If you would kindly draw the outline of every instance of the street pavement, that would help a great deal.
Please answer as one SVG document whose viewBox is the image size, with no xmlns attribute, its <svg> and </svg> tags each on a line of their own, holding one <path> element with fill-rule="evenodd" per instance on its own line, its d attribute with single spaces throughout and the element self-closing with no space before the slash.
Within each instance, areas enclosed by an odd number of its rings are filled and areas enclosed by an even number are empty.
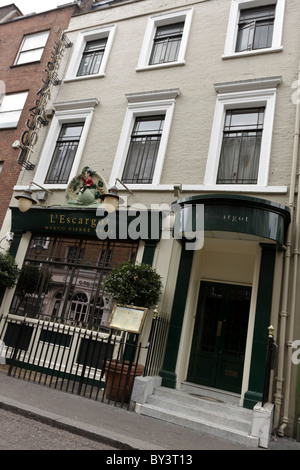
<svg viewBox="0 0 300 470">
<path fill-rule="evenodd" d="M 95 441 L 102 442 L 118 450 L 161 451 L 177 451 L 210 450 L 266 450 L 261 448 L 253 449 L 222 439 L 150 417 L 140 415 L 131 410 L 126 409 L 55 389 L 48 386 L 35 383 L 9 376 L 5 372 L 0 372 L 0 408 L 17 413 L 35 420 Z M 269 450 L 300 450 L 300 443 L 288 438 L 279 438 L 271 442 Z"/>
</svg>

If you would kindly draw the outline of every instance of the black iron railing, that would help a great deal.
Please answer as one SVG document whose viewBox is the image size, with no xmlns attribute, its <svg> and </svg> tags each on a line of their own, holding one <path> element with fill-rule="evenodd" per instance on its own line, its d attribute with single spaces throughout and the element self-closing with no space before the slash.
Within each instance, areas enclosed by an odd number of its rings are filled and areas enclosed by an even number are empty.
<svg viewBox="0 0 300 470">
<path fill-rule="evenodd" d="M 9 315 L 0 317 L 0 367 L 9 375 L 80 395 L 107 403 L 112 403 L 122 407 L 125 403 L 129 409 L 132 389 L 134 380 L 137 375 L 157 375 L 163 359 L 164 344 L 166 339 L 167 320 L 154 317 L 148 343 L 143 347 L 139 341 L 132 341 L 131 336 L 125 332 L 110 330 L 91 329 L 59 320 L 37 319 Z M 145 367 L 139 363 L 142 350 L 146 354 Z"/>
</svg>

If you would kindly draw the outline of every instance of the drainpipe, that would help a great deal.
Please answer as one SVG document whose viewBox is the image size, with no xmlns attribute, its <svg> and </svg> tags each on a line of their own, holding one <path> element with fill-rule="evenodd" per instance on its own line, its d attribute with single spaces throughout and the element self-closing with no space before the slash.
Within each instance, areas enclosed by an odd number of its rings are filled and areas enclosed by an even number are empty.
<svg viewBox="0 0 300 470">
<path fill-rule="evenodd" d="M 292 285 L 291 305 L 291 309 L 289 317 L 289 338 L 286 344 L 286 337 L 288 310 L 288 298 L 290 275 L 291 253 L 291 249 L 294 226 L 295 193 L 297 178 L 299 182 L 298 163 L 299 137 L 300 121 L 300 100 L 297 95 L 294 138 L 291 179 L 289 197 L 289 206 L 291 213 L 291 221 L 288 230 L 287 237 L 283 283 L 283 290 L 282 305 L 280 315 L 281 320 L 279 341 L 278 364 L 278 371 L 276 379 L 277 383 L 275 395 L 275 409 L 274 426 L 277 430 L 279 424 L 283 382 L 285 382 L 284 407 L 284 415 L 282 419 L 282 424 L 278 431 L 278 435 L 284 436 L 284 431 L 289 421 L 288 415 L 290 388 L 292 344 L 293 327 L 294 323 L 297 286 L 297 273 L 299 250 L 298 237 L 299 239 L 300 196 L 298 183 L 298 191 L 297 208 L 295 226 L 295 232 L 294 265 Z M 285 349 L 286 345 L 288 346 L 287 355 L 286 380 L 283 375 L 285 360 Z M 300 63 L 299 61 L 297 87 L 300 83 Z"/>
</svg>

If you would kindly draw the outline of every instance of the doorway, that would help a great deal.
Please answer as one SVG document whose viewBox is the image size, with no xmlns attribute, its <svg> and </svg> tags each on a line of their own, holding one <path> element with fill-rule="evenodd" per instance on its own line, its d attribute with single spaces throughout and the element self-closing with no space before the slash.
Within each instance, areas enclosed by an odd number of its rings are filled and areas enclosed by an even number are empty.
<svg viewBox="0 0 300 470">
<path fill-rule="evenodd" d="M 187 380 L 191 382 L 237 393 L 241 392 L 242 379 L 251 295 L 251 287 L 213 282 L 202 281 L 201 284 L 191 351 Z"/>
</svg>

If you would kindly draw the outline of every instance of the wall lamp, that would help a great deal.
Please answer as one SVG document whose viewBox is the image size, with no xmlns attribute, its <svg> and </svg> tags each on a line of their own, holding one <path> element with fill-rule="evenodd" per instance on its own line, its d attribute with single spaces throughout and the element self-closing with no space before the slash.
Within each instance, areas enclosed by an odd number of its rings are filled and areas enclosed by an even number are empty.
<svg viewBox="0 0 300 470">
<path fill-rule="evenodd" d="M 28 189 L 24 190 L 23 194 L 14 197 L 18 200 L 18 205 L 19 209 L 21 212 L 25 212 L 29 210 L 32 206 L 32 205 L 37 204 L 37 201 L 32 197 L 32 193 L 31 186 L 33 185 L 37 186 L 41 189 L 43 190 L 44 194 L 40 194 L 39 200 L 43 200 L 47 199 L 45 193 L 49 193 L 52 194 L 52 192 L 44 188 L 38 184 L 34 182 L 31 182 Z"/>
<path fill-rule="evenodd" d="M 101 194 L 100 198 L 103 202 L 103 206 L 106 211 L 106 212 L 111 213 L 117 210 L 117 209 L 119 205 L 120 204 L 124 203 L 124 201 L 118 194 L 117 182 L 118 182 L 128 191 L 132 194 L 134 193 L 118 178 L 116 178 L 115 183 L 115 185 L 110 188 L 106 194 Z"/>
</svg>

